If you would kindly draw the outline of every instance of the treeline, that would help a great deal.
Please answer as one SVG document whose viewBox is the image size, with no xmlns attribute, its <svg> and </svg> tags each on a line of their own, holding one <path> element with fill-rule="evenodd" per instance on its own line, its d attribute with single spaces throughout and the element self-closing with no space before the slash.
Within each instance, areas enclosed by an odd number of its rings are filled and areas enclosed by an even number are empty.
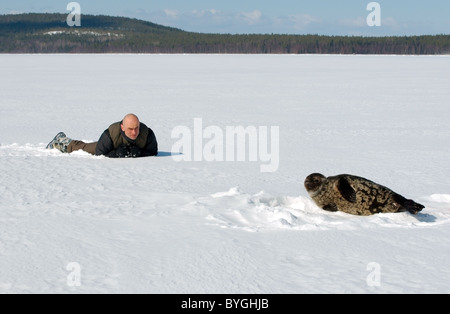
<svg viewBox="0 0 450 314">
<path fill-rule="evenodd" d="M 417 55 L 426 54 L 450 54 L 450 35 L 391 37 L 322 36 L 316 35 L 250 34 L 242 35 L 220 34 L 206 34 L 189 32 L 135 19 L 105 16 L 81 15 L 81 27 L 69 27 L 66 22 L 67 15 L 61 14 L 21 14 L 19 15 L 0 15 L 0 53 L 214 53 L 265 54 L 413 54 Z"/>
</svg>

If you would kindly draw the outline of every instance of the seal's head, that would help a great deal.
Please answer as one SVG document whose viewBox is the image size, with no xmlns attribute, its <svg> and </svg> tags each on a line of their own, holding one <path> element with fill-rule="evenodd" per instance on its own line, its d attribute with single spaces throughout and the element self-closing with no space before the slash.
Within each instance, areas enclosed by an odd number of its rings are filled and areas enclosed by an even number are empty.
<svg viewBox="0 0 450 314">
<path fill-rule="evenodd" d="M 305 185 L 306 191 L 310 194 L 312 194 L 318 191 L 323 182 L 326 178 L 325 176 L 319 173 L 314 173 L 308 176 L 307 176 L 304 182 L 304 187 Z"/>
</svg>

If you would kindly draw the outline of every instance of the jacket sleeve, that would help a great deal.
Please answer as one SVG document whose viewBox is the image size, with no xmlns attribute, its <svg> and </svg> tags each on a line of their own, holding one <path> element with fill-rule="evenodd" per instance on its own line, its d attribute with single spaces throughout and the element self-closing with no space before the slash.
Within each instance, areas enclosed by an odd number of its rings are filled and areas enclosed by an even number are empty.
<svg viewBox="0 0 450 314">
<path fill-rule="evenodd" d="M 158 146 L 157 142 L 156 137 L 153 131 L 149 128 L 149 133 L 147 139 L 147 144 L 144 148 L 142 152 L 141 157 L 156 156 L 158 153 Z"/>
<path fill-rule="evenodd" d="M 113 158 L 117 158 L 118 157 L 111 138 L 108 129 L 103 132 L 98 141 L 96 148 L 96 155 L 103 155 L 107 157 Z"/>
</svg>

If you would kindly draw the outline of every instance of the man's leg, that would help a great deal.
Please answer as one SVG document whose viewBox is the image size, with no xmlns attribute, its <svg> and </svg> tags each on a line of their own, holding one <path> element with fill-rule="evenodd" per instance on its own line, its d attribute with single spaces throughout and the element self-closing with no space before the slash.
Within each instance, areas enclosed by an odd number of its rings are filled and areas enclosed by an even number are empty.
<svg viewBox="0 0 450 314">
<path fill-rule="evenodd" d="M 81 141 L 76 140 L 72 140 L 74 141 L 71 141 L 67 148 L 67 152 L 70 153 L 74 152 L 72 151 L 82 150 L 87 152 L 93 155 L 95 155 L 96 148 L 97 144 L 97 142 L 89 143 L 85 143 Z"/>
</svg>

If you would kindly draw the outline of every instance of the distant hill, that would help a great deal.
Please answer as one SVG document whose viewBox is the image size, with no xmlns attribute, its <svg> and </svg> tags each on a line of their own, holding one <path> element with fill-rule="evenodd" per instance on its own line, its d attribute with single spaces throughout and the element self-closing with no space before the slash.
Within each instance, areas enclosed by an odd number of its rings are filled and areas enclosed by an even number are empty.
<svg viewBox="0 0 450 314">
<path fill-rule="evenodd" d="M 67 14 L 31 14 L 0 15 L 0 53 L 231 53 L 254 54 L 258 53 L 287 54 L 302 54 L 306 53 L 331 54 L 450 54 L 450 35 L 398 37 L 364 37 L 266 34 L 246 34 L 242 35 L 194 33 L 135 19 L 121 17 L 82 15 L 81 20 L 81 27 L 69 27 L 66 22 Z"/>
</svg>

